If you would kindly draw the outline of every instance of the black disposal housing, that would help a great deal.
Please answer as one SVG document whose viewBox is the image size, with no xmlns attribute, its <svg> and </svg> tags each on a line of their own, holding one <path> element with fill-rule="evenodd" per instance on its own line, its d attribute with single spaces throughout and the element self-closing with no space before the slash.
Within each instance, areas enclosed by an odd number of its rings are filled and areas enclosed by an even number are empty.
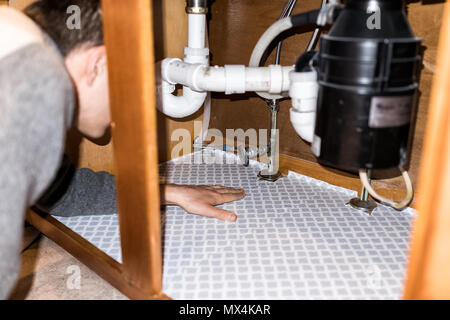
<svg viewBox="0 0 450 320">
<path fill-rule="evenodd" d="M 415 37 L 411 29 L 404 11 L 404 1 L 386 0 L 346 0 L 343 8 L 328 34 L 322 37 L 317 60 L 319 87 L 315 133 L 312 149 L 320 163 L 347 171 L 356 171 L 360 169 L 382 169 L 402 166 L 406 160 L 408 139 L 418 84 L 416 78 L 418 65 L 421 60 L 419 53 L 421 39 Z"/>
</svg>

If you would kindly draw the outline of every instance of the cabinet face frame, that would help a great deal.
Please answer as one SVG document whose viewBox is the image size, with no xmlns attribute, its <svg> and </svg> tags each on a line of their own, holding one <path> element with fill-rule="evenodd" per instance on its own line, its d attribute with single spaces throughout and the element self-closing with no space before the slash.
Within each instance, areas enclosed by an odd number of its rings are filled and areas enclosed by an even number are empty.
<svg viewBox="0 0 450 320">
<path fill-rule="evenodd" d="M 130 298 L 135 299 L 169 299 L 162 292 L 162 265 L 157 140 L 155 97 L 152 4 L 150 0 L 102 0 L 105 37 L 108 57 L 114 154 L 117 173 L 117 189 L 123 265 L 115 260 L 52 217 L 43 213 L 28 211 L 27 220 L 43 233 L 61 246 Z M 446 3 L 438 56 L 438 65 L 434 82 L 424 151 L 422 157 L 418 207 L 420 213 L 416 221 L 404 299 L 450 298 L 450 277 L 447 269 L 450 264 L 450 253 L 445 252 L 446 244 L 450 244 L 450 233 L 444 226 L 450 226 L 450 207 L 445 192 L 450 186 L 450 59 L 450 4 Z M 297 171 L 305 169 L 293 160 L 286 159 L 281 169 Z M 355 182 L 348 180 L 350 186 Z"/>
<path fill-rule="evenodd" d="M 109 79 L 111 118 L 111 125 L 114 149 L 114 162 L 117 169 L 116 178 L 119 218 L 124 276 L 130 284 L 141 289 L 146 297 L 159 296 L 162 290 L 162 264 L 159 183 L 156 114 L 152 2 L 147 0 L 120 1 L 114 0 L 102 0 L 104 27 L 104 35 L 107 52 Z"/>
<path fill-rule="evenodd" d="M 449 200 L 450 180 L 450 3 L 446 2 L 445 7 L 439 42 L 436 72 L 434 77 L 425 138 L 425 143 L 422 156 L 419 180 L 418 201 L 418 215 L 414 224 L 412 236 L 410 260 L 404 298 L 409 299 L 450 299 L 450 252 L 449 248 L 450 242 L 450 204 Z"/>
</svg>

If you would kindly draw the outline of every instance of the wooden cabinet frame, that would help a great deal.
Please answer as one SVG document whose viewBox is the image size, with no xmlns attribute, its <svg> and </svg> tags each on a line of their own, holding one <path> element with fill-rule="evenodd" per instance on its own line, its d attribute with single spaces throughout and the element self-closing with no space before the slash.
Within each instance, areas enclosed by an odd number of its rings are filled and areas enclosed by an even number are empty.
<svg viewBox="0 0 450 320">
<path fill-rule="evenodd" d="M 105 37 L 108 57 L 114 154 L 116 168 L 119 218 L 123 264 L 118 262 L 49 215 L 30 211 L 26 219 L 48 237 L 53 240 L 126 295 L 133 299 L 168 299 L 162 292 L 162 264 L 159 190 L 155 96 L 152 8 L 150 0 L 102 0 Z M 405 299 L 428 298 L 450 298 L 450 239 L 450 203 L 446 194 L 450 188 L 450 6 L 447 2 L 441 34 L 437 72 L 433 88 L 428 125 L 421 169 L 418 209 L 420 213 L 416 222 L 405 294 Z M 308 167 L 295 159 L 285 157 L 281 163 L 282 170 L 307 171 Z M 348 188 L 357 183 L 352 180 L 330 177 L 322 174 L 324 180 L 331 180 Z"/>
<path fill-rule="evenodd" d="M 408 277 L 405 290 L 404 299 L 450 299 L 450 146 L 450 3 L 446 2 L 439 42 L 436 73 L 434 77 L 426 131 L 424 148 L 422 156 L 419 180 L 418 201 L 418 217 L 415 222 L 412 234 L 412 241 Z"/>
</svg>

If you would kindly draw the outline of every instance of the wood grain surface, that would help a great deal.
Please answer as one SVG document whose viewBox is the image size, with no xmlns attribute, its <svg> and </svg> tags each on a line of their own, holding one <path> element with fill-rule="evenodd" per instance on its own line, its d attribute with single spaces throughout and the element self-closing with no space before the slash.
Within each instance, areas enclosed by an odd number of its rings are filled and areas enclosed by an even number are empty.
<svg viewBox="0 0 450 320">
<path fill-rule="evenodd" d="M 114 139 L 114 161 L 116 169 L 116 183 L 124 278 L 132 285 L 140 289 L 147 298 L 162 295 L 162 259 L 158 159 L 154 65 L 152 10 L 151 1 L 145 0 L 122 1 L 110 0 L 102 0 L 105 40 L 108 62 L 112 122 L 111 126 Z"/>
<path fill-rule="evenodd" d="M 445 12 L 445 17 L 439 44 L 436 72 L 433 82 L 433 87 L 431 97 L 429 118 L 426 127 L 425 143 L 422 155 L 422 165 L 420 169 L 418 208 L 419 213 L 414 225 L 409 269 L 405 292 L 405 299 L 450 299 L 450 274 L 449 270 L 450 262 L 450 204 L 448 196 L 450 187 L 450 55 L 450 5 L 447 1 Z"/>
</svg>

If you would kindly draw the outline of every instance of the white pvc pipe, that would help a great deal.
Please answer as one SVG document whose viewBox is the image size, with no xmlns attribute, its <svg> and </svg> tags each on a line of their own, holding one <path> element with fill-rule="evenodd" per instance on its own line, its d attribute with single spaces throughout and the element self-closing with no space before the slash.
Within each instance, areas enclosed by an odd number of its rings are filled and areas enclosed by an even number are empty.
<svg viewBox="0 0 450 320">
<path fill-rule="evenodd" d="M 292 28 L 292 23 L 290 17 L 279 20 L 266 30 L 260 38 L 255 46 L 253 51 L 251 57 L 249 64 L 250 67 L 258 67 L 261 59 L 264 53 L 274 39 L 283 32 L 291 28 Z M 281 99 L 286 96 L 280 95 L 273 95 L 266 92 L 257 92 L 257 94 L 266 99 Z"/>
<path fill-rule="evenodd" d="M 165 81 L 174 84 L 181 84 L 189 87 L 197 91 L 202 91 L 225 92 L 229 94 L 238 93 L 242 93 L 250 91 L 260 91 L 278 93 L 289 91 L 290 85 L 289 74 L 295 67 L 285 67 L 275 66 L 252 68 L 241 66 L 210 67 L 198 64 L 190 64 L 177 59 L 169 58 L 164 60 L 162 66 L 163 70 L 162 74 Z"/>
<path fill-rule="evenodd" d="M 202 14 L 188 14 L 189 27 L 188 38 L 188 45 L 185 49 L 185 57 L 184 61 L 174 58 L 165 59 L 162 63 L 159 92 L 158 91 L 160 103 L 157 108 L 170 117 L 180 118 L 188 116 L 196 112 L 204 103 L 206 96 L 206 91 L 225 92 L 226 94 L 243 93 L 247 91 L 251 91 L 281 94 L 288 91 L 290 86 L 289 74 L 295 67 L 270 66 L 261 68 L 257 66 L 247 68 L 243 66 L 208 67 L 208 51 L 206 47 L 206 16 Z M 287 29 L 291 27 L 290 19 L 281 22 L 273 28 L 269 28 L 265 35 L 272 37 L 283 29 Z M 175 84 L 183 84 L 183 96 L 174 96 L 173 93 Z M 263 48 L 265 44 L 261 43 L 259 47 Z"/>
<path fill-rule="evenodd" d="M 314 135 L 315 124 L 316 116 L 316 112 L 303 112 L 303 113 L 295 111 L 292 107 L 290 110 L 290 117 L 291 123 L 295 130 L 298 135 L 304 140 L 310 143 L 312 143 Z"/>
<path fill-rule="evenodd" d="M 202 127 L 200 135 L 199 134 L 200 140 L 202 145 L 207 138 L 209 129 L 211 113 L 211 103 L 212 101 L 211 92 L 208 92 L 204 103 L 203 112 Z M 205 33 L 205 45 L 208 49 L 209 47 L 209 40 L 208 31 L 206 28 Z"/>
<path fill-rule="evenodd" d="M 161 103 L 158 103 L 158 109 L 166 115 L 175 118 L 183 118 L 191 115 L 198 111 L 203 104 L 207 95 L 206 92 L 201 93 L 193 91 L 187 87 L 183 87 L 183 96 L 175 96 L 171 93 L 161 94 L 162 99 Z"/>
<path fill-rule="evenodd" d="M 206 15 L 202 14 L 188 14 L 188 47 L 196 49 L 200 49 L 205 48 L 206 30 Z"/>
<path fill-rule="evenodd" d="M 157 80 L 159 84 L 157 108 L 166 115 L 175 118 L 183 118 L 193 114 L 200 109 L 204 102 L 207 95 L 207 92 L 197 92 L 188 87 L 184 86 L 182 96 L 177 96 L 173 95 L 174 87 L 175 82 L 167 82 L 165 78 L 165 62 L 167 59 L 163 61 L 161 66 L 157 65 L 161 74 Z M 188 47 L 185 48 L 185 62 L 194 63 L 198 66 L 207 66 L 209 62 L 208 58 L 209 50 L 205 47 L 206 41 L 206 16 L 203 14 L 188 14 L 188 21 L 189 26 L 188 37 Z M 174 60 L 182 62 L 178 58 Z"/>
<path fill-rule="evenodd" d="M 311 71 L 309 72 L 291 72 L 290 75 L 291 85 L 289 93 L 292 100 L 292 107 L 290 110 L 290 119 L 293 126 L 298 135 L 304 140 L 310 143 L 312 143 L 314 135 L 317 103 L 318 90 L 319 88 L 317 80 L 317 75 L 316 71 Z"/>
<path fill-rule="evenodd" d="M 201 145 L 207 139 L 211 114 L 211 93 L 209 92 L 206 97 L 204 104 L 203 116 L 202 123 L 202 127 L 201 132 L 199 136 L 201 141 Z"/>
</svg>

